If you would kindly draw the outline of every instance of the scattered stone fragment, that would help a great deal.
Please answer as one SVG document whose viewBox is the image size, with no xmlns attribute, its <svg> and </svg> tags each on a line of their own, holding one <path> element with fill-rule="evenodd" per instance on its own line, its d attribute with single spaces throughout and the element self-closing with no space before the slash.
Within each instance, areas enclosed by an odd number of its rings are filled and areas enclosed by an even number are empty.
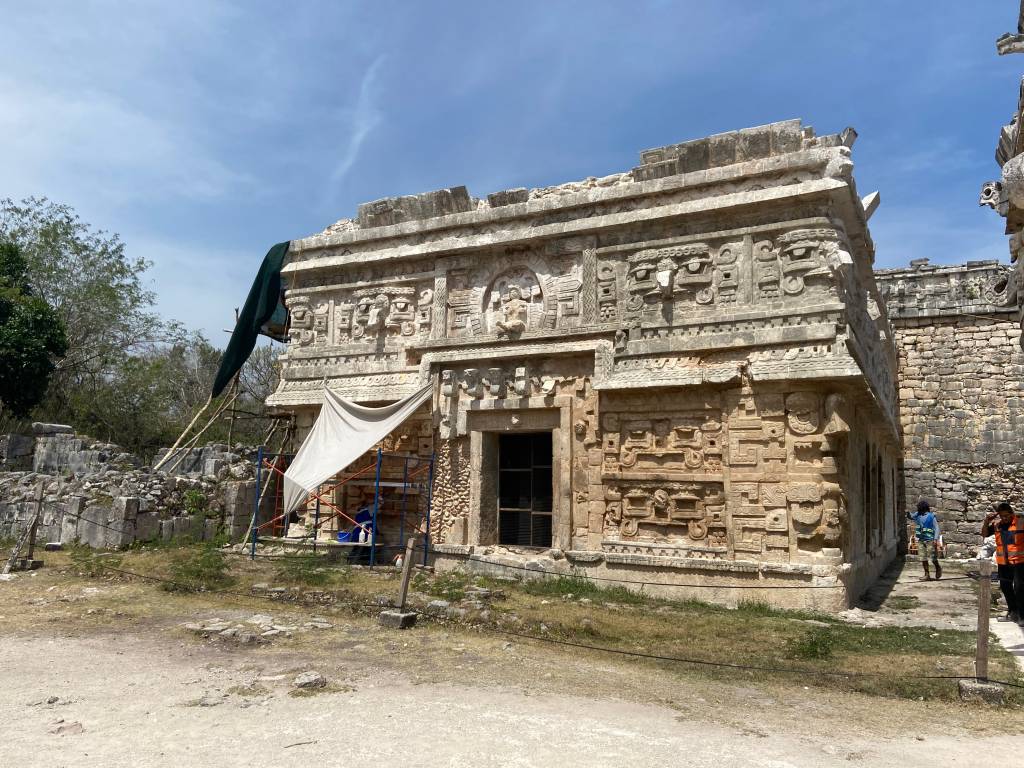
<svg viewBox="0 0 1024 768">
<path fill-rule="evenodd" d="M 327 683 L 326 678 L 320 673 L 313 671 L 308 671 L 297 676 L 293 681 L 293 686 L 300 689 L 317 689 L 325 687 Z"/>
<path fill-rule="evenodd" d="M 76 721 L 68 723 L 62 719 L 55 722 L 49 732 L 58 735 L 78 735 L 84 732 L 84 727 L 80 722 Z"/>
</svg>

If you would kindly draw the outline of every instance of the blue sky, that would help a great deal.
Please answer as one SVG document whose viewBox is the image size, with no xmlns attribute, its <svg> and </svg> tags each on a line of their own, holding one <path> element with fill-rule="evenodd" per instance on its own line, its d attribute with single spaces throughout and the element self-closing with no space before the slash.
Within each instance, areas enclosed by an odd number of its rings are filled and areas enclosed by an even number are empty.
<svg viewBox="0 0 1024 768">
<path fill-rule="evenodd" d="M 269 245 L 309 234 L 354 213 L 358 202 L 463 184 L 476 196 L 515 186 L 539 186 L 630 169 L 642 149 L 797 116 L 824 134 L 852 125 L 861 134 L 854 155 L 859 192 L 882 191 L 882 205 L 871 221 L 880 266 L 895 266 L 923 256 L 940 263 L 1007 256 L 1000 218 L 976 204 L 981 183 L 999 175 L 993 156 L 1000 127 L 1013 115 L 1024 57 L 996 57 L 994 39 L 1015 28 L 1018 3 L 955 0 L 851 3 L 835 0 L 588 2 L 274 2 L 121 2 L 0 0 L 0 196 L 42 195 L 72 205 L 92 225 L 122 234 L 131 253 L 155 262 L 148 276 L 164 315 L 202 330 L 218 344 Z"/>
</svg>

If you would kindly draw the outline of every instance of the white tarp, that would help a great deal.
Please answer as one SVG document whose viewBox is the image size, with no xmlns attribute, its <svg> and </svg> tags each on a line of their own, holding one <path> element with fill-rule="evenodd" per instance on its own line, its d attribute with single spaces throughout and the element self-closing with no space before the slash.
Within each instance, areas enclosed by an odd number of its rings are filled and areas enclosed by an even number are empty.
<svg viewBox="0 0 1024 768">
<path fill-rule="evenodd" d="M 402 401 L 378 408 L 365 407 L 348 401 L 325 388 L 322 407 L 316 422 L 285 473 L 284 482 L 284 513 L 291 513 L 321 484 L 349 465 L 404 422 L 417 408 L 431 396 L 432 386 L 428 384 Z"/>
</svg>

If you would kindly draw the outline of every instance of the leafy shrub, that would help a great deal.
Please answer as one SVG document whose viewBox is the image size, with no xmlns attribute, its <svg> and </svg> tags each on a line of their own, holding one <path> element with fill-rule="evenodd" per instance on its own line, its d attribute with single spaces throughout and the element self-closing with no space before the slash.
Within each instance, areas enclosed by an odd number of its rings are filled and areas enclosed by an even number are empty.
<svg viewBox="0 0 1024 768">
<path fill-rule="evenodd" d="M 195 548 L 183 550 L 171 560 L 171 581 L 162 585 L 166 591 L 199 592 L 223 588 L 233 583 L 233 578 L 228 574 L 229 566 L 222 552 L 209 544 Z"/>
<path fill-rule="evenodd" d="M 183 503 L 185 511 L 190 515 L 197 515 L 205 517 L 208 511 L 208 501 L 206 495 L 201 491 L 197 489 L 188 489 L 183 495 Z"/>
<path fill-rule="evenodd" d="M 98 552 L 85 545 L 79 544 L 72 544 L 69 553 L 72 566 L 78 574 L 95 578 L 112 573 L 112 569 L 120 568 L 123 557 L 110 553 Z"/>
</svg>

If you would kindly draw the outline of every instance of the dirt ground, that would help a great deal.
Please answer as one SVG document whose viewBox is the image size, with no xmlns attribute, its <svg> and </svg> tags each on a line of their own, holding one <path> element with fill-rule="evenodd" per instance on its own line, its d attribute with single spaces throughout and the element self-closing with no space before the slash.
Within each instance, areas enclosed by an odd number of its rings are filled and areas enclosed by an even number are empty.
<svg viewBox="0 0 1024 768">
<path fill-rule="evenodd" d="M 997 756 L 1017 753 L 1018 737 L 1005 735 L 1005 713 L 979 705 L 893 699 L 813 688 L 752 674 L 725 679 L 693 670 L 516 640 L 457 627 L 426 624 L 404 633 L 379 629 L 371 617 L 277 605 L 254 599 L 166 594 L 147 584 L 65 578 L 50 570 L 0 584 L 0 765 L 52 768 L 56 766 L 253 766 L 362 765 L 470 766 L 628 765 L 745 766 L 989 766 Z M 187 630 L 184 623 L 270 621 L 276 626 L 303 627 L 316 612 L 319 629 L 282 634 L 256 646 Z M 329 686 L 311 695 L 295 695 L 294 676 L 311 669 L 324 674 Z"/>
</svg>

